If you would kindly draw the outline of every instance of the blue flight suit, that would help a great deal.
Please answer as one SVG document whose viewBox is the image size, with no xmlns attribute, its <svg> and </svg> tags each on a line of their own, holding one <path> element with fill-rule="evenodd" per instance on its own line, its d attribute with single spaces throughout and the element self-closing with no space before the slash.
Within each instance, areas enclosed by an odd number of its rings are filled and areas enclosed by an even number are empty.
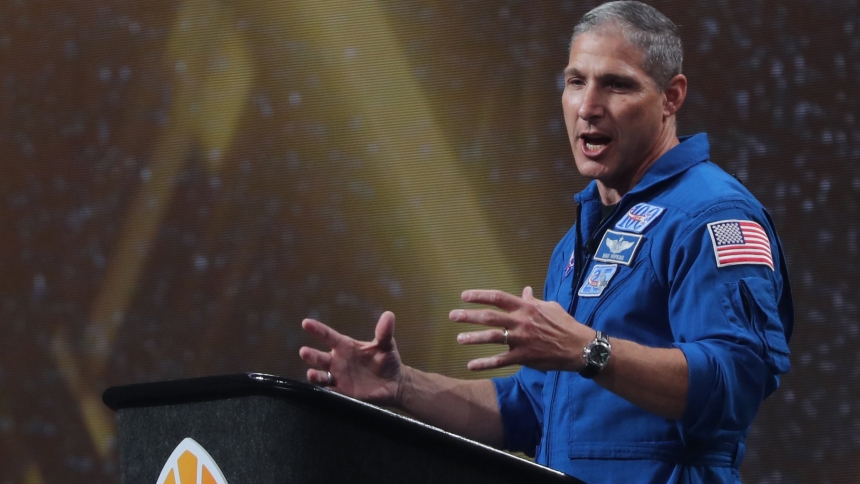
<svg viewBox="0 0 860 484">
<path fill-rule="evenodd" d="M 739 469 L 749 428 L 763 400 L 779 386 L 779 375 L 789 370 L 789 341 L 793 325 L 793 308 L 785 259 L 771 219 L 759 202 L 735 179 L 710 162 L 707 135 L 690 136 L 657 160 L 633 189 L 623 197 L 612 215 L 601 224 L 601 203 L 595 181 L 575 197 L 579 205 L 578 221 L 554 249 L 544 290 L 544 300 L 557 302 L 579 321 L 614 338 L 630 340 L 650 347 L 679 348 L 689 365 L 689 392 L 682 420 L 670 420 L 648 412 L 576 373 L 523 369 L 511 377 L 493 379 L 504 426 L 505 448 L 536 455 L 537 462 L 577 477 L 590 484 L 602 482 L 704 483 L 739 482 Z"/>
</svg>

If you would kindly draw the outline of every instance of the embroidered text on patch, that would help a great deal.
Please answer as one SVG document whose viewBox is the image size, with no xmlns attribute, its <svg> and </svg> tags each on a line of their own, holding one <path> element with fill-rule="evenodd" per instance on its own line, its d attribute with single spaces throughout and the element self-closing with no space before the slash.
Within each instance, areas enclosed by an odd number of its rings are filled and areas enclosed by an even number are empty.
<svg viewBox="0 0 860 484">
<path fill-rule="evenodd" d="M 757 264 L 766 265 L 774 270 L 773 258 L 771 252 L 769 239 L 762 226 L 755 222 L 746 220 L 725 220 L 707 224 L 713 244 L 718 267 L 746 264 Z"/>
<path fill-rule="evenodd" d="M 636 233 L 641 233 L 664 212 L 664 208 L 644 203 L 639 203 L 630 209 L 626 215 L 615 224 L 615 229 L 625 231 Z"/>
<path fill-rule="evenodd" d="M 594 260 L 604 262 L 618 263 L 626 265 L 630 265 L 637 249 L 643 237 L 642 235 L 618 232 L 607 230 L 594 256 Z"/>
</svg>

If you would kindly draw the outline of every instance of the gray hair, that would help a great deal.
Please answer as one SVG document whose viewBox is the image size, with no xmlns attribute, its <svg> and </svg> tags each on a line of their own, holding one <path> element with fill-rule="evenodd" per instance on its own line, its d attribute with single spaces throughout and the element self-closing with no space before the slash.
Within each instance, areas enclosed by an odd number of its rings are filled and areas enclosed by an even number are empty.
<svg viewBox="0 0 860 484">
<path fill-rule="evenodd" d="M 579 35 L 600 27 L 613 25 L 619 27 L 626 40 L 632 45 L 644 51 L 643 69 L 656 83 L 658 88 L 662 90 L 667 88 L 672 78 L 681 72 L 683 57 L 682 45 L 676 25 L 668 18 L 653 7 L 637 1 L 613 1 L 599 6 L 586 13 L 574 29 L 571 40 L 571 46 Z"/>
</svg>

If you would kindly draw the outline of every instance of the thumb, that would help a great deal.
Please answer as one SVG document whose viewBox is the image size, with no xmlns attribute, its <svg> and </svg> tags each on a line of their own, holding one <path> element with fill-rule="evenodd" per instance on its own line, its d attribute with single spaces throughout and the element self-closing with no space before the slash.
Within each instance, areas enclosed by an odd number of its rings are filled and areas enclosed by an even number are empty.
<svg viewBox="0 0 860 484">
<path fill-rule="evenodd" d="M 393 345 L 393 337 L 395 321 L 395 317 L 394 312 L 386 311 L 380 317 L 376 326 L 375 333 L 376 344 L 384 351 L 388 351 L 392 349 Z"/>
<path fill-rule="evenodd" d="M 523 289 L 522 298 L 526 300 L 534 298 L 533 293 L 531 286 L 527 286 Z"/>
</svg>

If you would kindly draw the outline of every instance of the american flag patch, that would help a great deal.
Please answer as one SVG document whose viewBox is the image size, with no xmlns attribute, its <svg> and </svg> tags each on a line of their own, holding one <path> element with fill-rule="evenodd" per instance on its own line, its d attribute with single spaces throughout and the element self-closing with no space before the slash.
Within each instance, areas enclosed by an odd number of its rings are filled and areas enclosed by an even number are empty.
<svg viewBox="0 0 860 484">
<path fill-rule="evenodd" d="M 714 247 L 716 259 L 718 267 L 746 264 L 757 264 L 766 265 L 774 270 L 773 258 L 768 237 L 762 226 L 755 222 L 746 220 L 726 220 L 709 223 L 708 227 Z"/>
</svg>

